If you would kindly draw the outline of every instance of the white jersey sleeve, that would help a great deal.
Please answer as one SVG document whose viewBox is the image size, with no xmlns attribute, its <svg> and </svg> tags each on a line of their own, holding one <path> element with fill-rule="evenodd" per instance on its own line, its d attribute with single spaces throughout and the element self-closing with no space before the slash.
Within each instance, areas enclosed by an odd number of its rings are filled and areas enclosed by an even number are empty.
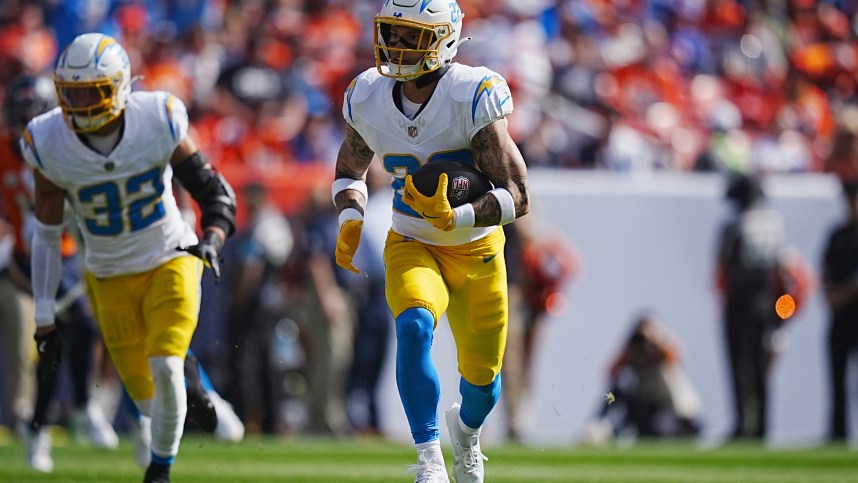
<svg viewBox="0 0 858 483">
<path fill-rule="evenodd" d="M 371 83 L 374 78 L 379 77 L 375 68 L 371 68 L 361 73 L 351 81 L 344 94 L 343 105 L 343 115 L 346 122 L 359 132 L 361 131 L 359 126 L 364 117 L 357 114 L 360 109 L 360 105 L 369 98 L 372 91 Z"/>
<path fill-rule="evenodd" d="M 474 73 L 478 74 L 471 81 L 466 92 L 469 96 L 464 99 L 470 101 L 470 122 L 465 124 L 468 128 L 468 139 L 472 138 L 482 128 L 512 113 L 513 109 L 513 102 L 509 87 L 505 79 L 499 74 L 483 67 L 474 69 Z"/>
<path fill-rule="evenodd" d="M 177 144 L 187 135 L 189 124 L 188 114 L 184 103 L 178 98 L 171 94 L 163 92 L 159 92 L 156 94 L 163 99 L 165 126 L 169 129 L 171 137 Z"/>
</svg>

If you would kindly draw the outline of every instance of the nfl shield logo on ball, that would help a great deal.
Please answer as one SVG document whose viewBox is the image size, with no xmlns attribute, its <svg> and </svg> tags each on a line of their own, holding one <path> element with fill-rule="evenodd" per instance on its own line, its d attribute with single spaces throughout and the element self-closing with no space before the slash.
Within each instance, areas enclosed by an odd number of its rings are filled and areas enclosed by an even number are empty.
<svg viewBox="0 0 858 483">
<path fill-rule="evenodd" d="M 408 126 L 407 131 L 408 135 L 412 138 L 415 138 L 417 135 L 418 134 L 416 126 Z"/>
<path fill-rule="evenodd" d="M 452 198 L 459 199 L 467 199 L 468 194 L 469 190 L 469 179 L 463 176 L 458 176 L 460 177 L 453 178 L 451 182 L 450 195 Z"/>
</svg>

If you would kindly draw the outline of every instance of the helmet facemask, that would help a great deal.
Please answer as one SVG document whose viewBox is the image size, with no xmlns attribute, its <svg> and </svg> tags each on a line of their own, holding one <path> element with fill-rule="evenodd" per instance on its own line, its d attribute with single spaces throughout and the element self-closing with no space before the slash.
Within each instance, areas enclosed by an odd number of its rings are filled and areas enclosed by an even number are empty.
<svg viewBox="0 0 858 483">
<path fill-rule="evenodd" d="M 62 109 L 66 122 L 73 131 L 81 133 L 91 133 L 97 131 L 121 116 L 131 92 L 131 78 L 129 58 L 124 48 L 110 36 L 96 33 L 88 33 L 76 37 L 60 56 L 53 77 L 59 104 Z"/>
<path fill-rule="evenodd" d="M 453 36 L 453 28 L 451 24 L 430 24 L 397 18 L 380 16 L 375 18 L 375 49 L 376 65 L 381 75 L 401 80 L 411 80 L 436 70 L 451 60 L 452 56 L 444 60 L 440 51 L 445 46 L 449 49 L 457 41 Z M 411 29 L 409 35 L 396 40 L 392 44 L 391 37 L 395 25 L 403 29 Z M 412 56 L 416 59 L 411 62 L 407 59 Z"/>
<path fill-rule="evenodd" d="M 58 99 L 68 123 L 76 132 L 85 133 L 97 131 L 121 115 L 124 105 L 118 98 L 119 87 L 122 83 L 121 72 L 116 79 L 104 78 L 86 82 L 54 80 L 56 86 Z"/>
</svg>

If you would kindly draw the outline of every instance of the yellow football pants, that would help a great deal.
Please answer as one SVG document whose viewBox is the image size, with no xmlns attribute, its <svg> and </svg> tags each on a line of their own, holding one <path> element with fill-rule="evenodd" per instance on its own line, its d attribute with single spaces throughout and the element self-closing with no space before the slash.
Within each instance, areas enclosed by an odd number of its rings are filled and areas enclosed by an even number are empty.
<svg viewBox="0 0 858 483">
<path fill-rule="evenodd" d="M 386 269 L 386 296 L 395 318 L 408 308 L 419 307 L 426 308 L 435 316 L 435 323 L 445 311 L 456 343 L 460 375 L 473 385 L 486 385 L 491 383 L 500 371 L 507 338 L 508 310 L 508 299 L 505 263 L 503 253 L 505 239 L 503 229 L 499 228 L 485 238 L 462 245 L 449 247 L 428 245 L 389 231 L 384 254 Z"/>
<path fill-rule="evenodd" d="M 185 357 L 198 321 L 200 301 L 200 281 L 204 264 L 194 256 L 180 256 L 144 273 L 100 279 L 86 272 L 88 295 L 101 330 L 104 341 L 124 385 L 133 400 L 149 400 L 155 391 L 148 361 L 149 356 L 172 356 Z"/>
</svg>

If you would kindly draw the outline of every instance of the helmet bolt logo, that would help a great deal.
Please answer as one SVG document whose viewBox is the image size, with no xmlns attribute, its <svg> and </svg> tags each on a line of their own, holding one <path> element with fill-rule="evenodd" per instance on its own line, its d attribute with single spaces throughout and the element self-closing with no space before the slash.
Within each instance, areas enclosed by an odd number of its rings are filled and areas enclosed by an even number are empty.
<svg viewBox="0 0 858 483">
<path fill-rule="evenodd" d="M 451 182 L 451 188 L 450 197 L 457 199 L 467 199 L 469 191 L 469 186 L 470 182 L 469 179 L 463 176 L 458 176 L 460 177 L 453 178 Z"/>
</svg>

